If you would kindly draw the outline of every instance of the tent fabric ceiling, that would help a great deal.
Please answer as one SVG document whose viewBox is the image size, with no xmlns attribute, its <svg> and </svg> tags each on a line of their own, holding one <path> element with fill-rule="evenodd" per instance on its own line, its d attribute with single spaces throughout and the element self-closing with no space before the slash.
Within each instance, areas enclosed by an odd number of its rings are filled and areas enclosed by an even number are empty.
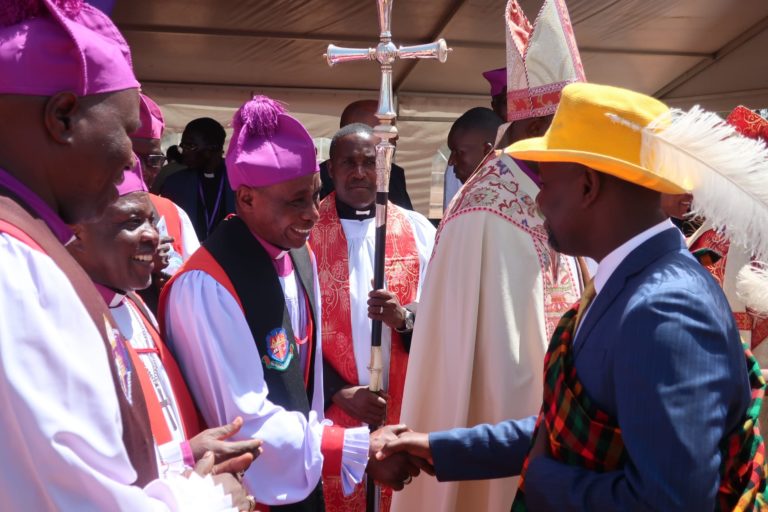
<svg viewBox="0 0 768 512">
<path fill-rule="evenodd" d="M 184 123 L 181 105 L 219 108 L 223 118 L 253 92 L 263 92 L 288 101 L 290 109 L 304 122 L 311 121 L 320 136 L 332 135 L 340 108 L 350 100 L 378 95 L 379 71 L 372 62 L 345 63 L 329 69 L 322 56 L 328 43 L 353 47 L 373 47 L 378 41 L 378 21 L 375 0 L 162 0 L 117 0 L 112 16 L 132 47 L 136 71 L 146 90 L 159 97 L 163 110 L 173 109 L 175 122 Z M 763 58 L 768 42 L 768 2 L 761 0 L 567 0 L 588 81 L 630 87 L 682 107 L 697 102 L 709 108 L 725 111 L 740 103 L 753 107 L 768 106 L 768 59 Z M 451 122 L 468 107 L 488 104 L 488 87 L 480 72 L 505 65 L 503 12 L 506 0 L 397 0 L 393 2 L 392 33 L 396 44 L 419 44 L 444 36 L 453 50 L 446 63 L 403 61 L 395 65 L 393 82 L 400 105 L 409 104 L 407 119 L 400 124 L 402 131 L 427 140 L 412 141 L 402 135 L 397 159 L 408 171 L 409 189 L 416 188 L 415 201 L 421 211 L 426 213 L 431 169 L 425 168 L 444 139 Z M 532 22 L 543 0 L 519 0 Z M 411 127 L 409 123 L 431 123 L 432 129 Z M 320 102 L 311 105 L 306 97 Z"/>
<path fill-rule="evenodd" d="M 140 78 L 148 82 L 370 90 L 378 88 L 378 77 L 370 63 L 347 64 L 330 70 L 321 57 L 327 43 L 354 46 L 373 46 L 377 40 L 378 24 L 374 0 L 286 0 L 274 1 L 252 0 L 118 0 L 113 16 L 137 54 L 136 65 Z M 768 73 L 754 71 L 759 83 L 739 84 L 740 74 L 724 76 L 718 68 L 746 68 L 744 57 L 763 48 L 768 27 L 768 2 L 758 0 L 573 0 L 567 2 L 590 81 L 631 86 L 652 95 L 699 63 L 718 60 L 718 66 L 706 68 L 698 78 L 681 85 L 681 94 L 666 90 L 664 96 L 676 97 L 760 89 L 768 87 Z M 436 37 L 445 37 L 455 50 L 443 66 L 433 62 L 401 63 L 396 66 L 394 81 L 399 91 L 485 94 L 487 88 L 479 72 L 504 65 L 503 0 L 450 0 L 406 1 L 394 1 L 392 29 L 395 41 L 405 44 L 429 42 Z M 719 51 L 755 26 L 758 33 L 720 60 Z M 521 5 L 532 20 L 542 0 L 521 0 Z M 710 75 L 724 78 L 726 82 L 709 79 Z"/>
</svg>

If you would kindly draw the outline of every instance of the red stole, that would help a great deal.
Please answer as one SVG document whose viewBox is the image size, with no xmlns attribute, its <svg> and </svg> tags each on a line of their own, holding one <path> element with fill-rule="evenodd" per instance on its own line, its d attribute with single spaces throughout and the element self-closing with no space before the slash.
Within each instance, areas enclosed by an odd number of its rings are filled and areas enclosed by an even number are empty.
<svg viewBox="0 0 768 512">
<path fill-rule="evenodd" d="M 347 241 L 336 208 L 335 192 L 320 204 L 319 219 L 311 234 L 311 243 L 317 257 L 318 275 L 321 283 L 322 311 L 323 357 L 350 384 L 359 385 L 352 335 L 349 283 L 349 266 Z M 385 274 L 387 288 L 395 294 L 402 305 L 409 304 L 416 299 L 420 270 L 419 256 L 412 228 L 409 221 L 401 209 L 390 203 L 388 208 Z M 388 393 L 390 398 L 387 414 L 387 424 L 397 424 L 399 420 L 408 357 L 399 334 L 392 330 Z M 333 405 L 326 410 L 326 416 L 339 426 L 350 427 L 360 426 L 361 422 L 344 413 L 339 407 Z M 353 313 L 367 315 L 367 310 Z"/>
<path fill-rule="evenodd" d="M 137 294 L 131 293 L 126 296 L 127 306 L 137 311 L 144 325 L 151 336 L 155 345 L 155 349 L 136 349 L 132 347 L 128 351 L 137 355 L 135 363 L 139 369 L 141 387 L 146 399 L 153 434 L 158 445 L 163 444 L 171 440 L 166 420 L 148 373 L 143 363 L 138 359 L 139 354 L 150 352 L 157 354 L 163 365 L 171 385 L 186 439 L 189 440 L 202 430 L 198 412 L 181 372 L 173 356 L 161 338 L 156 326 L 148 317 L 146 307 Z"/>
</svg>

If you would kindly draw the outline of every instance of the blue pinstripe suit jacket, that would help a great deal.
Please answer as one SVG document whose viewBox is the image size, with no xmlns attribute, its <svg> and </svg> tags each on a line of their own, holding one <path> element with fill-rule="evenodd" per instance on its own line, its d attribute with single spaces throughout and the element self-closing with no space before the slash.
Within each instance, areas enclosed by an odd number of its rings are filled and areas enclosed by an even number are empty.
<svg viewBox="0 0 768 512">
<path fill-rule="evenodd" d="M 574 343 L 575 366 L 586 391 L 598 406 L 618 420 L 630 461 L 620 471 L 600 473 L 562 464 L 544 455 L 531 461 L 526 478 L 526 500 L 533 511 L 622 510 L 693 511 L 713 510 L 719 481 L 720 441 L 739 426 L 750 399 L 746 365 L 737 330 L 726 299 L 716 281 L 691 257 L 677 229 L 669 229 L 649 239 L 625 258 L 596 297 Z M 456 429 L 429 435 L 438 479 L 455 480 L 495 478 L 518 474 L 531 440 L 534 417 L 465 429 Z"/>
</svg>

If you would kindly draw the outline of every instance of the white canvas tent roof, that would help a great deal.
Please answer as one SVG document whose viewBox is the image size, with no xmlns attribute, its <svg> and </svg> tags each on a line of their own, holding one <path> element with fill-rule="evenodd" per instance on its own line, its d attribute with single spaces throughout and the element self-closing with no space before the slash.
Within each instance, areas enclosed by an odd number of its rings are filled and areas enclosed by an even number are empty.
<svg viewBox="0 0 768 512">
<path fill-rule="evenodd" d="M 329 68 L 322 57 L 328 43 L 358 47 L 374 46 L 379 39 L 375 0 L 118 0 L 112 15 L 132 46 L 136 71 L 145 88 L 166 113 L 169 133 L 179 133 L 189 120 L 206 114 L 227 124 L 235 108 L 256 91 L 283 100 L 315 137 L 330 137 L 338 127 L 338 115 L 346 104 L 358 98 L 377 98 L 379 78 L 377 66 L 371 62 L 348 63 Z M 632 88 L 658 97 L 673 105 L 686 106 L 697 103 L 723 112 L 740 103 L 754 108 L 768 106 L 768 2 L 759 0 L 568 0 L 568 4 L 588 80 Z M 402 61 L 395 65 L 394 82 L 398 103 L 400 138 L 396 160 L 406 169 L 409 189 L 417 209 L 427 214 L 432 168 L 445 167 L 439 152 L 452 121 L 471 106 L 488 105 L 488 87 L 480 72 L 505 65 L 503 12 L 505 0 L 395 0 L 392 27 L 396 44 L 417 44 L 444 37 L 453 49 L 446 63 Z M 532 20 L 542 0 L 520 0 L 523 8 Z"/>
</svg>

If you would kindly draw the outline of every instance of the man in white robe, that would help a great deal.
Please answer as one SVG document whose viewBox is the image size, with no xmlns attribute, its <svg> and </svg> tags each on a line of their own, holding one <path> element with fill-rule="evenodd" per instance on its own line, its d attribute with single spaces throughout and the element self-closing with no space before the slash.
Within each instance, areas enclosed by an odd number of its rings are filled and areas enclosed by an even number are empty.
<svg viewBox="0 0 768 512">
<path fill-rule="evenodd" d="M 534 166 L 508 156 L 502 150 L 488 155 L 455 197 L 441 222 L 421 297 L 407 374 L 401 420 L 417 431 L 431 431 L 525 417 L 537 413 L 542 399 L 544 353 L 558 319 L 580 296 L 580 272 L 575 260 L 552 251 L 535 200 L 540 188 Z M 563 85 L 584 79 L 564 1 L 546 0 L 534 31 L 516 1 L 508 3 L 507 14 L 508 132 L 511 142 L 543 134 L 551 121 Z M 472 510 L 507 511 L 516 490 L 517 478 L 444 483 L 421 478 L 393 497 L 393 511 L 429 510 L 442 512 Z"/>
<path fill-rule="evenodd" d="M 375 137 L 371 128 L 363 123 L 353 123 L 339 130 L 331 140 L 328 171 L 335 190 L 320 204 L 319 219 L 312 231 L 310 243 L 317 258 L 319 283 L 322 299 L 325 413 L 335 424 L 347 427 L 398 423 L 412 330 L 420 288 L 433 247 L 435 228 L 422 214 L 389 203 L 388 210 L 387 245 L 385 264 L 385 280 L 387 289 L 372 291 L 376 228 L 374 218 L 375 213 L 376 177 Z M 382 320 L 383 395 L 372 393 L 368 388 L 370 381 L 371 319 Z M 353 496 L 344 497 L 338 482 L 326 481 L 324 491 L 327 511 L 365 508 L 364 487 L 359 486 Z M 392 494 L 384 493 L 382 510 L 388 510 Z"/>
<path fill-rule="evenodd" d="M 240 415 L 245 423 L 235 439 L 260 438 L 264 443 L 264 452 L 245 474 L 245 484 L 258 501 L 271 506 L 293 504 L 292 510 L 318 510 L 323 507 L 320 476 L 340 479 L 346 493 L 363 480 L 364 472 L 395 488 L 419 469 L 406 458 L 386 467 L 369 460 L 369 452 L 404 429 L 387 427 L 370 436 L 366 427 L 342 429 L 323 419 L 322 331 L 317 302 L 320 296 L 315 260 L 306 243 L 316 219 L 320 181 L 312 140 L 305 128 L 275 101 L 259 95 L 242 106 L 233 119 L 235 130 L 226 156 L 229 181 L 236 192 L 237 216 L 222 223 L 166 286 L 161 298 L 160 315 L 165 321 L 166 335 L 206 423 L 225 423 Z"/>
<path fill-rule="evenodd" d="M 160 336 L 155 317 L 135 292 L 150 285 L 160 238 L 156 227 L 157 215 L 137 162 L 135 168 L 125 171 L 122 183 L 118 187 L 119 198 L 109 205 L 104 215 L 97 219 L 72 225 L 75 239 L 66 247 L 91 278 L 107 304 L 120 332 L 130 342 L 131 358 L 142 363 L 144 373 L 137 369 L 142 391 L 150 414 L 151 429 L 157 445 L 158 464 L 161 476 L 183 473 L 187 467 L 192 467 L 208 451 L 213 451 L 217 464 L 216 473 L 245 471 L 254 457 L 259 454 L 261 442 L 257 440 L 232 442 L 226 441 L 242 426 L 242 418 L 236 418 L 227 425 L 202 431 L 198 423 L 197 411 L 175 361 Z"/>
<path fill-rule="evenodd" d="M 0 311 L 4 311 L 0 329 L 0 395 L 6 411 L 0 419 L 0 450 L 6 461 L 0 468 L 0 492 L 5 510 L 228 510 L 232 505 L 231 491 L 242 499 L 242 489 L 231 475 L 180 477 L 158 480 L 154 444 L 148 430 L 146 409 L 134 383 L 135 367 L 125 355 L 125 341 L 115 333 L 107 308 L 87 277 L 63 246 L 73 238 L 67 224 L 100 215 L 115 193 L 115 185 L 132 158 L 128 133 L 138 128 L 138 85 L 131 70 L 128 47 L 109 19 L 86 3 L 41 1 L 25 3 L 19 10 L 5 11 L 0 28 L 0 116 L 9 121 L 0 125 L 0 269 Z M 214 461 L 208 456 L 196 469 L 202 475 L 209 475 Z"/>
</svg>

